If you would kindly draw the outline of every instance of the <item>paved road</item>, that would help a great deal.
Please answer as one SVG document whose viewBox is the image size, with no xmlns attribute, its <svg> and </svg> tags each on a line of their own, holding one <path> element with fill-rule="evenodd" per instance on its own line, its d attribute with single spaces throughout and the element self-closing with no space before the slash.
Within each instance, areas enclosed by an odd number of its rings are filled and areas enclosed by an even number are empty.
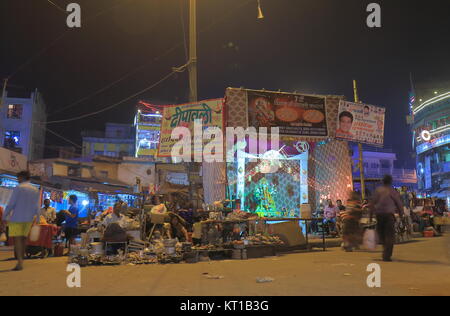
<svg viewBox="0 0 450 316">
<path fill-rule="evenodd" d="M 337 248 L 330 249 L 326 252 L 294 253 L 276 257 L 246 260 L 232 260 L 205 262 L 193 264 L 178 264 L 160 265 L 89 267 L 82 269 L 82 288 L 69 289 L 66 285 L 66 258 L 52 258 L 26 261 L 26 269 L 21 272 L 8 272 L 15 262 L 3 260 L 12 256 L 10 252 L 0 251 L 0 295 L 188 295 L 200 296 L 209 295 L 239 296 L 244 295 L 427 295 L 450 295 L 450 267 L 444 246 L 444 238 L 433 238 L 429 239 L 418 239 L 413 242 L 396 246 L 394 262 L 386 263 L 379 260 L 380 252 L 363 252 L 345 253 Z M 369 263 L 378 263 L 382 270 L 381 288 L 368 288 L 366 284 L 368 273 L 366 269 Z M 270 283 L 256 283 L 256 277 L 273 277 L 274 281 Z M 207 279 L 203 273 L 211 275 L 222 275 L 224 279 Z"/>
</svg>

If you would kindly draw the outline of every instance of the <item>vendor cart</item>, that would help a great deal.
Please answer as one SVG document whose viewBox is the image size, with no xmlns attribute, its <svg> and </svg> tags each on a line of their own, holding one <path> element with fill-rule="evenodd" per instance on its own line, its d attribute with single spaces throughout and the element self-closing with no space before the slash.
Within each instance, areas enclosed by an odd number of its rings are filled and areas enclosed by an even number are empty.
<svg viewBox="0 0 450 316">
<path fill-rule="evenodd" d="M 42 258 L 48 257 L 48 255 L 52 252 L 53 244 L 53 238 L 57 235 L 58 231 L 57 226 L 53 225 L 40 225 L 40 232 L 39 237 L 37 241 L 33 242 L 28 239 L 25 253 L 27 258 L 38 255 Z"/>
<path fill-rule="evenodd" d="M 58 227 L 55 225 L 50 225 L 46 224 L 44 225 L 40 225 L 40 232 L 38 240 L 31 242 L 28 237 L 25 252 L 26 258 L 30 258 L 33 256 L 37 256 L 41 258 L 46 258 L 51 254 L 53 246 L 53 239 L 58 233 Z M 9 244 L 13 244 L 13 237 L 10 237 Z"/>
</svg>

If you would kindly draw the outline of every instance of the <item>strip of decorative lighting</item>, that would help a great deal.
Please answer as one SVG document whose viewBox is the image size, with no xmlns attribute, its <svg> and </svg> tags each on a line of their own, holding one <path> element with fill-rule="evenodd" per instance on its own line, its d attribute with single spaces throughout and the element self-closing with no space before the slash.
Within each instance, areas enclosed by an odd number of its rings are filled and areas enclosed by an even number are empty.
<svg viewBox="0 0 450 316">
<path fill-rule="evenodd" d="M 433 135 L 438 133 L 442 133 L 447 131 L 450 130 L 450 125 L 446 125 L 444 126 L 443 126 L 434 130 L 433 130 L 429 132 Z"/>
<path fill-rule="evenodd" d="M 414 114 L 418 114 L 417 113 L 430 105 L 448 98 L 450 98 L 450 92 L 448 92 L 441 95 L 435 97 L 424 102 L 415 109 L 413 111 Z"/>
</svg>

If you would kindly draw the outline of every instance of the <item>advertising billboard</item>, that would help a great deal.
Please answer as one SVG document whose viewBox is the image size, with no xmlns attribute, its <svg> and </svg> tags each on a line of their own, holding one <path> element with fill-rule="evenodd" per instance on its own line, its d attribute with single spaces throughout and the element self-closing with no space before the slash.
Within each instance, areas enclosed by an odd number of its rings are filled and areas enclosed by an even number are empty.
<svg viewBox="0 0 450 316">
<path fill-rule="evenodd" d="M 366 104 L 341 101 L 339 105 L 339 110 L 336 135 L 336 138 L 343 139 L 345 140 L 379 146 L 383 146 L 384 142 L 385 108 Z"/>
<path fill-rule="evenodd" d="M 247 90 L 248 116 L 248 126 L 257 128 L 264 127 L 279 127 L 280 136 L 317 136 L 324 137 L 328 136 L 326 109 L 326 98 L 319 96 L 310 96 L 306 95 L 271 92 Z"/>
</svg>

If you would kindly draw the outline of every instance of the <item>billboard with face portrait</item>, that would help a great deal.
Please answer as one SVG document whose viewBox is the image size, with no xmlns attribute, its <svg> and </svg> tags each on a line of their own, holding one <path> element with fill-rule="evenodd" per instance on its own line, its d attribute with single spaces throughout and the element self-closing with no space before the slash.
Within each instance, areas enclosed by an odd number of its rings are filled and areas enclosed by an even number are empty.
<svg viewBox="0 0 450 316">
<path fill-rule="evenodd" d="M 366 104 L 341 101 L 339 105 L 339 110 L 336 135 L 336 138 L 362 143 L 379 146 L 383 146 L 384 138 L 385 108 Z"/>
<path fill-rule="evenodd" d="M 256 128 L 265 127 L 279 127 L 280 136 L 300 136 L 323 137 L 328 136 L 326 105 L 326 98 L 322 96 L 318 96 L 295 94 L 277 92 L 259 91 L 247 90 L 248 120 L 248 125 Z"/>
</svg>

